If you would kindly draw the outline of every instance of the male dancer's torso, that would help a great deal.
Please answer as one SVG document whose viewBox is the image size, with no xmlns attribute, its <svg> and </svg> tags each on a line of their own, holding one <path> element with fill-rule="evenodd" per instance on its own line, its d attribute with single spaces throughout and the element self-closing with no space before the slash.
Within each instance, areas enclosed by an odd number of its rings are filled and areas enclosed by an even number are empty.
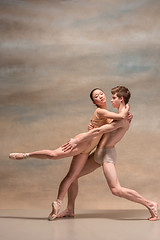
<svg viewBox="0 0 160 240">
<path fill-rule="evenodd" d="M 103 135 L 97 147 L 98 148 L 109 148 L 114 147 L 114 145 L 120 141 L 123 137 L 128 129 L 129 129 L 129 125 L 130 125 L 128 120 L 124 119 L 119 121 L 123 122 L 122 123 L 122 127 L 112 132 L 107 133 L 103 134 Z"/>
</svg>

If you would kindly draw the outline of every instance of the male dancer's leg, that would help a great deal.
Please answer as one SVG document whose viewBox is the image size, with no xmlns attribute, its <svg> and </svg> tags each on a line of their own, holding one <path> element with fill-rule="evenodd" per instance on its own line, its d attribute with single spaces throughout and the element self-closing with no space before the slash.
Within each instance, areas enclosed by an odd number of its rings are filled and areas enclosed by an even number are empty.
<svg viewBox="0 0 160 240">
<path fill-rule="evenodd" d="M 109 187 L 111 191 L 115 196 L 122 197 L 131 201 L 142 204 L 143 205 L 150 211 L 151 215 L 152 216 L 148 219 L 152 221 L 153 221 L 157 220 L 158 216 L 158 205 L 156 202 L 148 200 L 143 197 L 135 191 L 134 190 L 122 187 L 120 185 L 117 175 L 116 171 L 115 166 L 113 163 L 109 163 L 105 162 L 104 164 L 103 162 L 103 168 L 104 174 L 108 183 Z"/>
<path fill-rule="evenodd" d="M 58 215 L 58 217 L 73 217 L 74 215 L 74 213 L 75 201 L 78 194 L 78 179 L 76 179 L 71 185 L 68 191 L 68 201 L 67 208 Z M 95 162 L 94 157 L 94 153 L 90 154 L 86 163 L 78 177 L 79 178 L 88 174 L 94 171 L 101 166 L 97 163 Z"/>
</svg>

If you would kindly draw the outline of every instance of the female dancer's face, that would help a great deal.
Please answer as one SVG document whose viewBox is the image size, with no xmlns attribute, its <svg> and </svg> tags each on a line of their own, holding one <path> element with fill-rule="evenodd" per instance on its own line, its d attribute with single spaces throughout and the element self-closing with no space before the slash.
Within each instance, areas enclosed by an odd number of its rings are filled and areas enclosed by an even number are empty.
<svg viewBox="0 0 160 240">
<path fill-rule="evenodd" d="M 95 104 L 99 107 L 104 106 L 105 103 L 106 105 L 106 97 L 103 91 L 98 89 L 97 89 L 93 92 L 92 97 L 93 95 L 93 100 L 94 104 Z"/>
</svg>

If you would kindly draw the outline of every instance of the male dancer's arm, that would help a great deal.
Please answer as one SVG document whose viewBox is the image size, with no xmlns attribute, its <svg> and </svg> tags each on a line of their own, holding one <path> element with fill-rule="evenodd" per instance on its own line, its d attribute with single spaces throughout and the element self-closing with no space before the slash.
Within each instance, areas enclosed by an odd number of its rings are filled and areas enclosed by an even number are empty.
<svg viewBox="0 0 160 240">
<path fill-rule="evenodd" d="M 118 129 L 123 127 L 124 125 L 124 120 L 112 120 L 108 125 L 108 123 L 98 128 L 90 127 L 88 132 L 82 133 L 74 137 L 73 139 L 77 144 L 85 141 L 90 140 L 94 137 L 98 136 L 98 135 L 114 131 Z M 125 119 L 128 120 L 130 124 L 133 117 L 133 116 L 129 111 L 128 115 L 129 116 Z M 89 124 L 92 125 L 92 124 L 93 123 Z"/>
<path fill-rule="evenodd" d="M 62 146 L 62 150 L 65 151 L 66 151 L 70 150 L 74 148 L 79 144 L 85 141 L 92 140 L 92 138 L 97 137 L 95 136 L 101 135 L 108 132 L 111 132 L 120 128 L 123 127 L 123 120 L 118 120 L 120 121 L 113 121 L 112 123 L 108 124 L 106 124 L 98 128 L 95 128 L 87 132 L 82 133 L 78 135 L 73 138 L 70 139 L 67 143 Z"/>
</svg>

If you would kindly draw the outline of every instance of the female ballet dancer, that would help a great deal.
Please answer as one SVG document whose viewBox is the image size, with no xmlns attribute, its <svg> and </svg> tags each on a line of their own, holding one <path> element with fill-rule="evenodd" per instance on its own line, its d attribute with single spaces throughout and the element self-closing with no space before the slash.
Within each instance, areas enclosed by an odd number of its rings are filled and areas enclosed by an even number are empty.
<svg viewBox="0 0 160 240">
<path fill-rule="evenodd" d="M 129 105 L 127 105 L 123 112 L 119 113 L 109 112 L 107 109 L 106 101 L 106 97 L 104 93 L 101 89 L 97 88 L 91 91 L 90 96 L 93 102 L 97 107 L 93 115 L 92 119 L 92 123 L 95 129 L 88 131 L 92 134 L 90 135 L 86 133 L 82 133 L 74 137 L 74 139 L 78 139 L 83 138 L 84 134 L 86 134 L 86 140 L 77 145 L 75 149 L 70 149 L 70 151 L 64 151 L 62 147 L 60 147 L 54 150 L 42 150 L 29 153 L 12 153 L 8 156 L 12 159 L 38 158 L 43 159 L 58 159 L 67 157 L 74 156 L 72 162 L 69 172 L 65 178 L 61 183 L 60 186 L 57 200 L 52 203 L 52 212 L 49 216 L 49 220 L 52 220 L 57 217 L 58 212 L 59 212 L 62 201 L 68 189 L 71 184 L 78 176 L 87 160 L 89 153 L 96 147 L 102 136 L 104 132 L 102 131 L 99 131 L 99 127 L 107 123 L 109 123 L 108 118 L 118 120 L 125 119 L 128 114 L 129 109 Z M 107 125 L 108 129 L 104 131 L 112 131 L 119 127 L 117 123 L 113 122 L 113 123 Z M 93 137 L 93 133 L 95 133 L 95 137 Z"/>
<path fill-rule="evenodd" d="M 68 149 L 64 151 L 62 147 L 62 146 L 54 150 L 44 150 L 36 151 L 28 153 L 10 153 L 9 156 L 12 160 L 13 159 L 19 160 L 29 158 L 47 159 L 51 159 L 55 160 L 63 158 L 68 157 L 74 156 L 84 152 L 89 152 L 94 149 L 94 148 L 98 143 L 102 135 L 98 134 L 93 140 L 88 134 L 88 139 L 87 139 L 81 143 L 75 148 L 68 152 Z M 103 91 L 99 88 L 96 88 L 91 91 L 90 96 L 90 97 L 92 101 L 97 107 L 97 108 L 94 113 L 91 121 L 94 128 L 98 128 L 105 124 L 110 123 L 111 119 L 118 120 L 125 119 L 128 114 L 129 109 L 129 105 L 126 105 L 126 107 L 124 111 L 120 113 L 116 113 L 108 111 L 107 109 L 106 100 L 106 96 Z M 83 138 L 84 134 L 85 133 L 82 133 L 77 135 L 72 139 L 78 138 L 77 139 Z M 112 127 L 111 129 L 108 129 L 108 131 L 112 131 Z M 97 132 L 95 132 L 95 135 L 97 135 Z M 92 150 L 88 150 L 88 148 L 90 149 Z"/>
</svg>

